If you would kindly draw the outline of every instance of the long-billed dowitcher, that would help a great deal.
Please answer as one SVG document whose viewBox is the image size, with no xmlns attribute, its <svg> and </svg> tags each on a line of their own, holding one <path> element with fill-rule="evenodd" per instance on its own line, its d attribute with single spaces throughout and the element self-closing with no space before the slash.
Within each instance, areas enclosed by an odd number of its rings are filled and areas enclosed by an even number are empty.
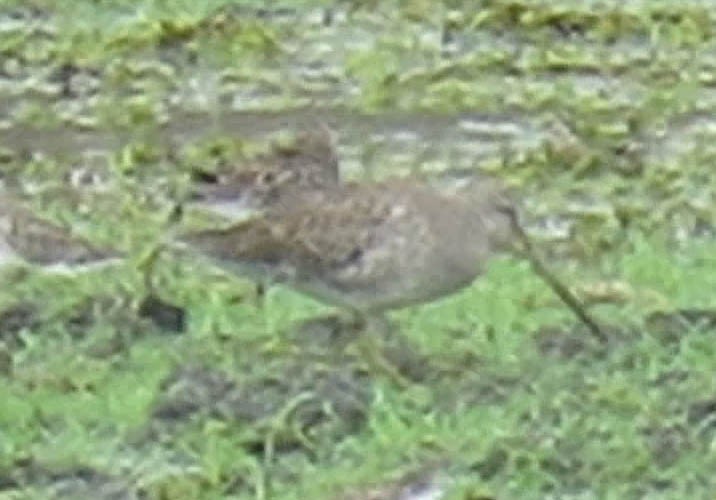
<svg viewBox="0 0 716 500">
<path fill-rule="evenodd" d="M 350 184 L 321 192 L 319 203 L 296 202 L 289 210 L 269 211 L 265 214 L 225 228 L 205 230 L 182 235 L 179 241 L 225 268 L 259 278 L 282 282 L 321 300 L 362 314 L 377 312 L 431 300 L 455 291 L 469 284 L 483 270 L 490 256 L 508 246 L 513 240 L 509 211 L 511 206 L 496 182 L 477 181 L 469 196 L 449 196 L 440 194 L 428 187 L 406 181 L 397 181 L 381 184 Z"/>
<path fill-rule="evenodd" d="M 38 216 L 8 194 L 0 192 L 0 265 L 16 262 L 23 262 L 40 267 L 45 271 L 71 273 L 86 270 L 90 268 L 119 260 L 122 256 L 119 252 L 95 245 L 64 227 L 52 223 Z"/>
<path fill-rule="evenodd" d="M 176 238 L 180 245 L 206 257 L 224 269 L 257 279 L 284 283 L 315 298 L 351 311 L 360 319 L 392 309 L 433 300 L 464 288 L 484 271 L 491 257 L 505 250 L 518 249 L 529 259 L 534 269 L 602 342 L 606 337 L 578 301 L 544 266 L 532 248 L 518 221 L 515 207 L 502 184 L 494 178 L 477 176 L 458 189 L 448 192 L 407 180 L 368 184 L 349 183 L 318 191 L 309 198 L 295 198 L 291 206 L 266 211 L 259 216 L 222 228 L 191 232 Z"/>
</svg>

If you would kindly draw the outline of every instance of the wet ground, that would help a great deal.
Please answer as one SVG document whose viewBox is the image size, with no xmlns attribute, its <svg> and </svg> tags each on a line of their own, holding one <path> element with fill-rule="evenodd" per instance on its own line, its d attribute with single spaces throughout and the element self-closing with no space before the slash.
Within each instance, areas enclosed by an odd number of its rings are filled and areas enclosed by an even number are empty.
<svg viewBox="0 0 716 500">
<path fill-rule="evenodd" d="M 342 176 L 356 180 L 411 175 L 438 177 L 476 169 L 489 170 L 520 190 L 524 221 L 549 262 L 590 306 L 611 337 L 607 346 L 597 346 L 522 262 L 499 259 L 485 278 L 459 296 L 394 314 L 388 337 L 378 339 L 379 352 L 413 385 L 403 390 L 370 369 L 332 312 L 287 290 L 274 289 L 258 300 L 250 283 L 182 262 L 161 262 L 156 295 L 149 295 L 131 265 L 76 278 L 42 276 L 31 269 L 0 269 L 0 495 L 16 498 L 283 498 L 419 500 L 445 498 L 709 498 L 713 490 L 716 390 L 713 382 L 715 177 L 716 4 L 705 2 L 558 2 L 515 0 L 468 2 L 220 2 L 73 2 L 73 9 L 38 0 L 0 6 L 0 177 L 38 212 L 90 238 L 138 255 L 157 239 L 171 204 L 197 171 L 211 172 L 265 150 L 271 140 L 323 122 L 336 129 Z"/>
</svg>

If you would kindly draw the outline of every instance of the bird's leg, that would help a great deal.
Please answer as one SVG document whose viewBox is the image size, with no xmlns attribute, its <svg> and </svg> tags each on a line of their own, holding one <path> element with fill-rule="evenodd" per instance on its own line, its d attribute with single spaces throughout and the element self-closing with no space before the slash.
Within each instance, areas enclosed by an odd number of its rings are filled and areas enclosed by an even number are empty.
<svg viewBox="0 0 716 500">
<path fill-rule="evenodd" d="M 387 377 L 403 389 L 411 386 L 411 382 L 403 376 L 395 366 L 386 359 L 383 353 L 382 344 L 381 340 L 385 338 L 389 332 L 389 325 L 385 317 L 381 315 L 374 317 L 367 317 L 359 313 L 354 313 L 354 323 L 359 329 L 356 333 L 358 334 L 357 347 L 361 356 L 366 362 L 371 370 L 381 374 Z"/>
<path fill-rule="evenodd" d="M 151 296 L 155 295 L 155 285 L 153 279 L 155 272 L 157 262 L 162 253 L 167 248 L 166 241 L 166 235 L 163 233 L 172 232 L 176 228 L 178 223 L 182 220 L 184 211 L 182 203 L 176 203 L 170 209 L 162 225 L 162 235 L 161 240 L 157 243 L 145 254 L 139 257 L 135 267 L 141 276 L 143 281 L 144 291 L 147 296 Z"/>
<path fill-rule="evenodd" d="M 264 280 L 257 280 L 254 285 L 254 298 L 253 296 L 254 305 L 257 309 L 262 319 L 264 329 L 266 333 L 270 333 L 272 329 L 267 312 L 267 304 L 268 300 L 267 293 L 267 282 Z"/>
<path fill-rule="evenodd" d="M 154 283 L 153 279 L 157 262 L 164 248 L 164 244 L 157 244 L 148 252 L 144 255 L 140 257 L 136 265 L 136 268 L 143 280 L 144 292 L 148 294 L 154 294 Z"/>
<path fill-rule="evenodd" d="M 255 295 L 256 306 L 261 312 L 265 312 L 266 307 L 266 303 L 267 283 L 262 280 L 255 282 Z"/>
</svg>

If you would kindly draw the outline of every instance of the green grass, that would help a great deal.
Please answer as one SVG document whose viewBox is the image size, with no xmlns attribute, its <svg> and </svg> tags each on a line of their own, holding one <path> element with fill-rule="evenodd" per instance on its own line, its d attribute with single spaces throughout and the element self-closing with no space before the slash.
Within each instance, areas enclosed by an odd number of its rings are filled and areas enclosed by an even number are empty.
<svg viewBox="0 0 716 500">
<path fill-rule="evenodd" d="M 184 191 L 192 170 L 212 171 L 266 147 L 260 131 L 323 113 L 341 127 L 341 161 L 353 178 L 440 171 L 454 166 L 490 170 L 522 189 L 526 223 L 569 223 L 568 237 L 545 236 L 537 241 L 560 278 L 583 293 L 614 285 L 591 310 L 613 338 L 601 348 L 526 264 L 513 258 L 495 259 L 484 277 L 459 294 L 392 314 L 393 335 L 380 343 L 384 356 L 415 382 L 405 390 L 369 369 L 353 343 L 332 331 L 328 308 L 285 288 L 272 288 L 261 308 L 250 284 L 188 261 L 161 260 L 157 280 L 162 298 L 183 308 L 188 316 L 184 332 L 163 328 L 137 312 L 145 290 L 132 264 L 75 278 L 60 278 L 20 269 L 0 270 L 0 498 L 108 498 L 119 490 L 163 499 L 306 499 L 365 498 L 365 489 L 394 486 L 433 473 L 449 499 L 638 498 L 711 498 L 713 490 L 716 390 L 713 379 L 716 281 L 713 150 L 714 9 L 697 2 L 483 1 L 478 8 L 467 2 L 239 2 L 217 1 L 33 2 L 38 12 L 10 0 L 0 3 L 0 51 L 6 63 L 0 87 L 0 105 L 5 123 L 0 171 L 29 192 L 28 205 L 97 242 L 117 245 L 134 259 L 159 239 L 171 198 Z M 65 196 L 65 176 L 80 165 L 100 174 L 107 185 L 86 188 L 81 201 Z M 453 123 L 475 114 L 512 127 L 463 132 Z M 334 23 L 323 27 L 321 8 L 334 8 Z M 459 41 L 455 53 L 440 45 L 442 35 Z M 410 143 L 390 135 L 408 130 L 419 136 Z M 71 76 L 69 97 L 62 90 L 64 71 Z M 85 148 L 104 151 L 99 157 L 81 156 Z M 45 148 L 49 153 L 31 158 L 25 152 Z M 191 225 L 210 222 L 190 213 Z"/>
<path fill-rule="evenodd" d="M 469 498 L 469 490 L 506 498 L 540 498 L 546 495 L 586 492 L 599 498 L 629 498 L 660 491 L 669 499 L 713 488 L 708 447 L 714 435 L 710 413 L 698 414 L 697 407 L 713 399 L 711 328 L 669 331 L 676 339 L 648 330 L 643 318 L 621 311 L 629 306 L 606 306 L 595 311 L 602 322 L 617 330 L 610 348 L 589 347 L 584 330 L 570 331 L 573 319 L 521 262 L 501 261 L 476 285 L 455 297 L 396 315 L 400 331 L 425 358 L 424 381 L 404 392 L 378 376 L 369 376 L 371 399 L 355 426 L 338 425 L 345 415 L 323 415 L 329 420 L 303 429 L 303 441 L 295 441 L 302 407 L 330 394 L 316 392 L 310 374 L 303 387 L 306 399 L 287 388 L 276 393 L 259 381 L 270 377 L 290 387 L 280 368 L 288 363 L 300 372 L 312 369 L 284 336 L 288 323 L 313 304 L 287 290 L 274 290 L 264 313 L 247 306 L 216 308 L 232 315 L 231 321 L 212 315 L 212 304 L 189 303 L 192 320 L 186 334 L 174 339 L 148 332 L 111 357 L 97 359 L 87 354 L 86 339 L 72 338 L 56 320 L 28 333 L 28 343 L 15 354 L 15 368 L 2 388 L 3 466 L 17 475 L 18 460 L 33 460 L 56 473 L 82 464 L 170 498 L 253 497 L 269 484 L 272 498 L 331 498 L 328 492 L 363 483 L 380 484 L 426 463 L 443 463 L 458 498 Z M 714 244 L 698 245 L 674 257 L 658 246 L 644 246 L 618 258 L 625 279 L 635 288 L 666 296 L 674 309 L 708 305 L 695 303 L 716 277 L 707 256 L 713 254 Z M 249 403 L 247 395 L 209 401 L 215 412 L 191 411 L 173 424 L 150 417 L 158 402 L 179 396 L 166 394 L 161 381 L 178 368 L 195 365 L 224 376 L 239 386 L 250 387 L 276 407 L 256 420 L 241 416 Z M 555 342 L 586 341 L 575 353 L 543 349 L 537 329 L 558 324 Z M 177 483 L 145 467 L 146 453 L 177 475 Z M 123 325 L 105 325 L 101 314 L 91 330 L 122 331 Z M 270 464 L 261 457 L 267 440 L 277 440 Z M 239 490 L 228 495 L 224 488 L 241 477 Z M 202 316 L 217 317 L 213 327 L 200 325 Z M 340 404 L 334 393 L 318 405 Z M 198 383 L 198 392 L 213 390 Z M 674 270 L 691 279 L 680 281 Z"/>
</svg>

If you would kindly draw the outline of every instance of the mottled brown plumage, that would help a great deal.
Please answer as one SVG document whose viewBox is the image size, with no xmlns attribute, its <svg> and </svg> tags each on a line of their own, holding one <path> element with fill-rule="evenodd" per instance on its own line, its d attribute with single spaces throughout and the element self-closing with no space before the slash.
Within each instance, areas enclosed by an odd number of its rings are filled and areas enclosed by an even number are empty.
<svg viewBox="0 0 716 500">
<path fill-rule="evenodd" d="M 193 232 L 178 239 L 184 245 L 208 257 L 222 267 L 260 279 L 280 281 L 323 301 L 359 312 L 377 312 L 435 299 L 458 290 L 469 284 L 483 271 L 490 256 L 508 246 L 513 238 L 507 198 L 498 182 L 482 179 L 471 188 L 455 195 L 442 194 L 429 187 L 409 181 L 394 181 L 381 184 L 350 184 L 323 191 L 310 201 L 297 201 L 288 209 L 273 209 L 262 215 L 226 228 Z"/>
<path fill-rule="evenodd" d="M 107 263 L 122 257 L 116 251 L 96 246 L 65 228 L 52 223 L 39 217 L 16 200 L 11 198 L 6 194 L 0 192 L 0 265 L 21 261 L 55 272 L 73 272 L 82 270 L 94 265 Z"/>
<path fill-rule="evenodd" d="M 320 126 L 315 130 L 304 131 L 297 134 L 293 143 L 288 146 L 275 145 L 269 153 L 259 156 L 247 165 L 218 175 L 214 182 L 201 183 L 194 186 L 191 193 L 191 205 L 211 211 L 228 218 L 235 218 L 248 210 L 261 210 L 272 207 L 293 205 L 296 199 L 310 196 L 317 191 L 337 186 L 339 181 L 338 160 L 331 133 L 326 127 Z"/>
</svg>

